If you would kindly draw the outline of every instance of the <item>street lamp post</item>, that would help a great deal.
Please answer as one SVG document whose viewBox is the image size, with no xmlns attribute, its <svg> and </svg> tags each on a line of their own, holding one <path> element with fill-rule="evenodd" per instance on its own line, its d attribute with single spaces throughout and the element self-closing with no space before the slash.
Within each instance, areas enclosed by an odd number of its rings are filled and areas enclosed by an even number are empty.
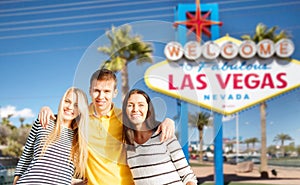
<svg viewBox="0 0 300 185">
<path fill-rule="evenodd" d="M 239 122 L 238 113 L 236 113 L 236 157 L 237 155 L 236 159 L 236 163 L 238 163 L 239 149 Z"/>
</svg>

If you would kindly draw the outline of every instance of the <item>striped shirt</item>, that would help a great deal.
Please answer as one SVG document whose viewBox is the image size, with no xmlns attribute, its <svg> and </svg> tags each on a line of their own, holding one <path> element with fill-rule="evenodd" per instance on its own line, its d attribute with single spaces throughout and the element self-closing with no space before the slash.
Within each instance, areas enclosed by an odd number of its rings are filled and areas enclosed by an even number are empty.
<svg viewBox="0 0 300 185">
<path fill-rule="evenodd" d="M 135 143 L 136 151 L 127 150 L 127 161 L 133 176 L 136 185 L 161 185 L 165 184 L 180 185 L 185 184 L 190 181 L 197 183 L 196 177 L 188 164 L 181 147 L 178 141 L 175 136 L 171 139 L 165 142 L 160 142 L 160 134 L 153 134 L 149 140 L 143 144 L 139 144 Z"/>
<path fill-rule="evenodd" d="M 24 150 L 16 167 L 15 176 L 20 176 L 20 178 L 17 182 L 17 184 L 51 184 L 56 185 L 71 184 L 71 180 L 74 172 L 74 167 L 73 163 L 69 161 L 70 150 L 72 145 L 73 135 L 73 131 L 67 128 L 62 127 L 60 137 L 58 141 L 48 147 L 44 155 L 40 155 L 43 147 L 42 146 L 44 143 L 43 138 L 48 135 L 54 128 L 55 122 L 51 121 L 47 127 L 47 129 L 42 128 L 41 124 L 37 120 L 33 125 L 30 132 L 25 145 Z M 39 144 L 42 142 L 42 145 Z"/>
</svg>

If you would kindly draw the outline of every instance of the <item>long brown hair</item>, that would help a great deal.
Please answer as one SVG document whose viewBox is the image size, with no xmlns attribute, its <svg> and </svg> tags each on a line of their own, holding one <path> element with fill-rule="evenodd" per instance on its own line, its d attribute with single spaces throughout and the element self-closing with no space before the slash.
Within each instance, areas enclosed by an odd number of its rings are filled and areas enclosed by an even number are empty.
<svg viewBox="0 0 300 185">
<path fill-rule="evenodd" d="M 81 90 L 77 88 L 71 87 L 65 93 L 60 102 L 58 109 L 57 121 L 55 127 L 45 139 L 45 143 L 42 149 L 42 155 L 45 153 L 48 147 L 58 140 L 60 135 L 63 119 L 62 112 L 63 114 L 63 103 L 68 93 L 73 93 L 77 95 L 79 116 L 72 121 L 71 128 L 74 131 L 72 145 L 70 154 L 70 158 L 73 162 L 75 167 L 75 177 L 85 178 L 85 172 L 88 154 L 87 143 L 88 124 L 89 120 L 88 107 L 88 102 L 86 94 Z"/>
<path fill-rule="evenodd" d="M 128 117 L 127 112 L 126 114 L 126 109 L 128 102 L 129 97 L 134 94 L 139 94 L 145 97 L 146 101 L 148 105 L 148 109 L 145 121 L 145 123 L 148 129 L 152 130 L 156 130 L 159 123 L 155 120 L 155 113 L 153 105 L 150 98 L 147 93 L 142 90 L 138 89 L 132 89 L 125 97 L 123 102 L 122 111 L 123 132 L 123 140 L 127 145 L 127 149 L 132 150 L 134 149 L 133 144 L 134 146 L 134 134 L 135 128 L 134 126 Z"/>
</svg>

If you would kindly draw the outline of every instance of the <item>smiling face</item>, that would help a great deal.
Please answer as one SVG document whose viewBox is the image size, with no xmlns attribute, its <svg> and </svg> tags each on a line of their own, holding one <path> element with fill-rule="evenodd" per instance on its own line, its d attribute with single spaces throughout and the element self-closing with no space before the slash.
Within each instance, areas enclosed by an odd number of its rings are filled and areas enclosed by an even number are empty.
<svg viewBox="0 0 300 185">
<path fill-rule="evenodd" d="M 140 125 L 145 122 L 146 118 L 147 118 L 148 108 L 148 104 L 145 97 L 143 95 L 139 94 L 133 94 L 129 97 L 126 108 L 126 113 L 130 121 L 136 126 Z"/>
<path fill-rule="evenodd" d="M 62 119 L 67 123 L 71 123 L 73 119 L 74 119 L 79 115 L 78 102 L 78 98 L 76 94 L 72 91 L 69 91 L 66 96 L 62 103 L 62 111 L 63 109 L 62 115 Z"/>
<path fill-rule="evenodd" d="M 117 91 L 115 87 L 116 85 L 114 80 L 112 79 L 104 80 L 100 80 L 94 79 L 92 82 L 90 89 L 90 93 L 94 107 L 95 107 L 96 111 L 99 115 L 104 115 L 108 113 L 111 109 L 112 105 L 112 99 L 117 96 Z"/>
</svg>

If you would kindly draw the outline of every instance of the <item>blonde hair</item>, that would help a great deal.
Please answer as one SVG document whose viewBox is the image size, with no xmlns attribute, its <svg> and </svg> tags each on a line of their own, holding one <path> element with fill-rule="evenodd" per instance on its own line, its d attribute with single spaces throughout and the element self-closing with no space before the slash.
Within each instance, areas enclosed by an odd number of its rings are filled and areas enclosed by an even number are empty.
<svg viewBox="0 0 300 185">
<path fill-rule="evenodd" d="M 61 124 L 63 121 L 63 103 L 67 95 L 72 92 L 77 95 L 78 106 L 79 116 L 72 121 L 71 128 L 74 132 L 71 150 L 70 154 L 70 158 L 73 162 L 75 167 L 75 171 L 74 176 L 78 178 L 85 178 L 85 173 L 88 154 L 87 143 L 88 125 L 89 121 L 88 106 L 88 102 L 86 94 L 81 90 L 74 87 L 70 87 L 65 93 L 60 102 L 58 109 L 57 121 L 54 128 L 48 136 L 44 138 L 45 143 L 42 150 L 42 155 L 44 154 L 49 146 L 58 140 L 61 132 Z"/>
</svg>

